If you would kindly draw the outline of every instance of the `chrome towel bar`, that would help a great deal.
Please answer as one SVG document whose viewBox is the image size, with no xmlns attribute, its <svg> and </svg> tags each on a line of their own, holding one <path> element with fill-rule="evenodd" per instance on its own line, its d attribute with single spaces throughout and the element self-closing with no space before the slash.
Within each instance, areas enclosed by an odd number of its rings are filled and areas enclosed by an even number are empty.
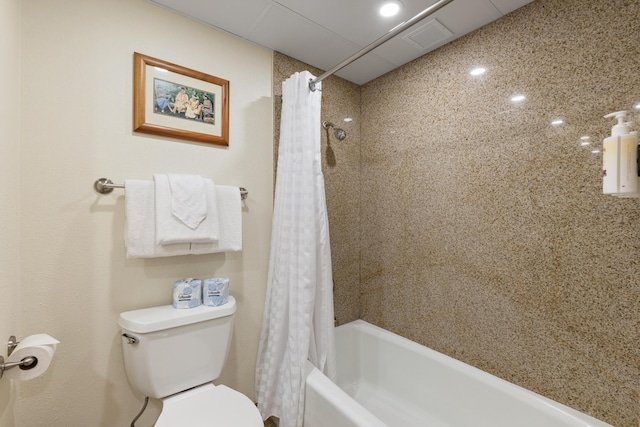
<svg viewBox="0 0 640 427">
<path fill-rule="evenodd" d="M 124 189 L 126 185 L 122 184 L 114 184 L 110 179 L 106 178 L 100 178 L 94 182 L 94 190 L 101 194 L 108 194 L 112 192 L 114 188 Z M 246 199 L 248 195 L 248 190 L 242 187 L 239 188 L 240 193 L 242 201 Z"/>
</svg>

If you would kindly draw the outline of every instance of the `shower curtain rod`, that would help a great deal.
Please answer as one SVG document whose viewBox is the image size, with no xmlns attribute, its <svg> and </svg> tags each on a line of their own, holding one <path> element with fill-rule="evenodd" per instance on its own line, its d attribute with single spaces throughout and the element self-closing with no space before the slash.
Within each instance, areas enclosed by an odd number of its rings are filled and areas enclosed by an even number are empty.
<svg viewBox="0 0 640 427">
<path fill-rule="evenodd" d="M 309 82 L 309 87 L 311 91 L 316 91 L 316 84 L 320 82 L 361 57 L 373 50 L 390 39 L 431 15 L 454 0 L 440 0 L 424 10 L 407 21 L 404 22 L 391 29 L 388 33 L 381 37 L 332 68 L 323 74 Z"/>
</svg>

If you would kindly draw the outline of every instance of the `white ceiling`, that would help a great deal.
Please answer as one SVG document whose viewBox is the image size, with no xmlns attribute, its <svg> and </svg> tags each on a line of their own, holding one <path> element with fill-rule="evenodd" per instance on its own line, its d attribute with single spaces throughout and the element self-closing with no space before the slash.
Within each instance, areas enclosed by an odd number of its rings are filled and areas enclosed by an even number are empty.
<svg viewBox="0 0 640 427">
<path fill-rule="evenodd" d="M 400 0 L 403 5 L 400 14 L 392 18 L 384 18 L 378 15 L 377 9 L 386 0 L 149 0 L 154 3 L 172 10 L 182 15 L 224 31 L 246 40 L 287 55 L 323 70 L 328 70 L 387 33 L 399 24 L 408 20 L 436 2 L 436 0 Z M 499 18 L 533 0 L 455 0 L 446 6 L 341 70 L 336 75 L 360 85 L 369 81 Z"/>
</svg>

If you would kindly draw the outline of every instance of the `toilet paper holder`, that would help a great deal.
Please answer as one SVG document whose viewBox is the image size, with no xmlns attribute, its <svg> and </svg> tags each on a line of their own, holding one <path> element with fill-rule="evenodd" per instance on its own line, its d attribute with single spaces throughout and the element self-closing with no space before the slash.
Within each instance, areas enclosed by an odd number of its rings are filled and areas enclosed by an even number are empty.
<svg viewBox="0 0 640 427">
<path fill-rule="evenodd" d="M 38 359 L 33 356 L 29 356 L 25 357 L 19 361 L 13 362 L 4 363 L 4 357 L 0 355 L 0 379 L 2 378 L 5 370 L 13 368 L 18 367 L 23 370 L 28 370 L 33 368 L 38 364 Z M 9 339 L 7 344 L 8 352 L 8 356 L 10 356 L 19 343 L 16 339 L 16 337 L 12 335 Z"/>
<path fill-rule="evenodd" d="M 19 343 L 14 335 L 11 335 L 9 338 L 7 345 L 7 348 L 8 356 L 12 356 L 11 355 L 13 351 L 18 345 Z"/>
</svg>

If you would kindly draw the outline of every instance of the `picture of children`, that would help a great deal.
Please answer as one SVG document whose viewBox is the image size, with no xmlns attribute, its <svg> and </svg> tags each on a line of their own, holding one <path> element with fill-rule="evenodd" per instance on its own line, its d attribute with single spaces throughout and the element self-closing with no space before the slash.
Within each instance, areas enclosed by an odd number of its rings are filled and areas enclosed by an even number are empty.
<svg viewBox="0 0 640 427">
<path fill-rule="evenodd" d="M 199 99 L 196 95 L 193 95 L 189 101 L 187 107 L 185 114 L 185 117 L 192 119 L 200 118 L 201 106 Z"/>
<path fill-rule="evenodd" d="M 186 89 L 182 86 L 179 93 L 175 96 L 175 101 L 170 108 L 172 113 L 177 114 L 184 113 L 186 110 L 188 102 L 188 97 L 186 93 Z"/>
<path fill-rule="evenodd" d="M 154 113 L 167 115 L 189 120 L 199 121 L 209 124 L 215 124 L 215 95 L 198 89 L 155 78 L 154 79 Z"/>
<path fill-rule="evenodd" d="M 161 85 L 157 85 L 156 88 L 155 93 L 156 107 L 155 111 L 160 110 L 161 113 L 164 113 L 166 108 L 169 104 L 168 94 L 166 92 L 165 88 Z"/>
<path fill-rule="evenodd" d="M 204 99 L 202 103 L 201 115 L 201 119 L 209 123 L 215 124 L 215 117 L 213 113 L 213 105 L 208 95 L 204 94 Z"/>
</svg>

